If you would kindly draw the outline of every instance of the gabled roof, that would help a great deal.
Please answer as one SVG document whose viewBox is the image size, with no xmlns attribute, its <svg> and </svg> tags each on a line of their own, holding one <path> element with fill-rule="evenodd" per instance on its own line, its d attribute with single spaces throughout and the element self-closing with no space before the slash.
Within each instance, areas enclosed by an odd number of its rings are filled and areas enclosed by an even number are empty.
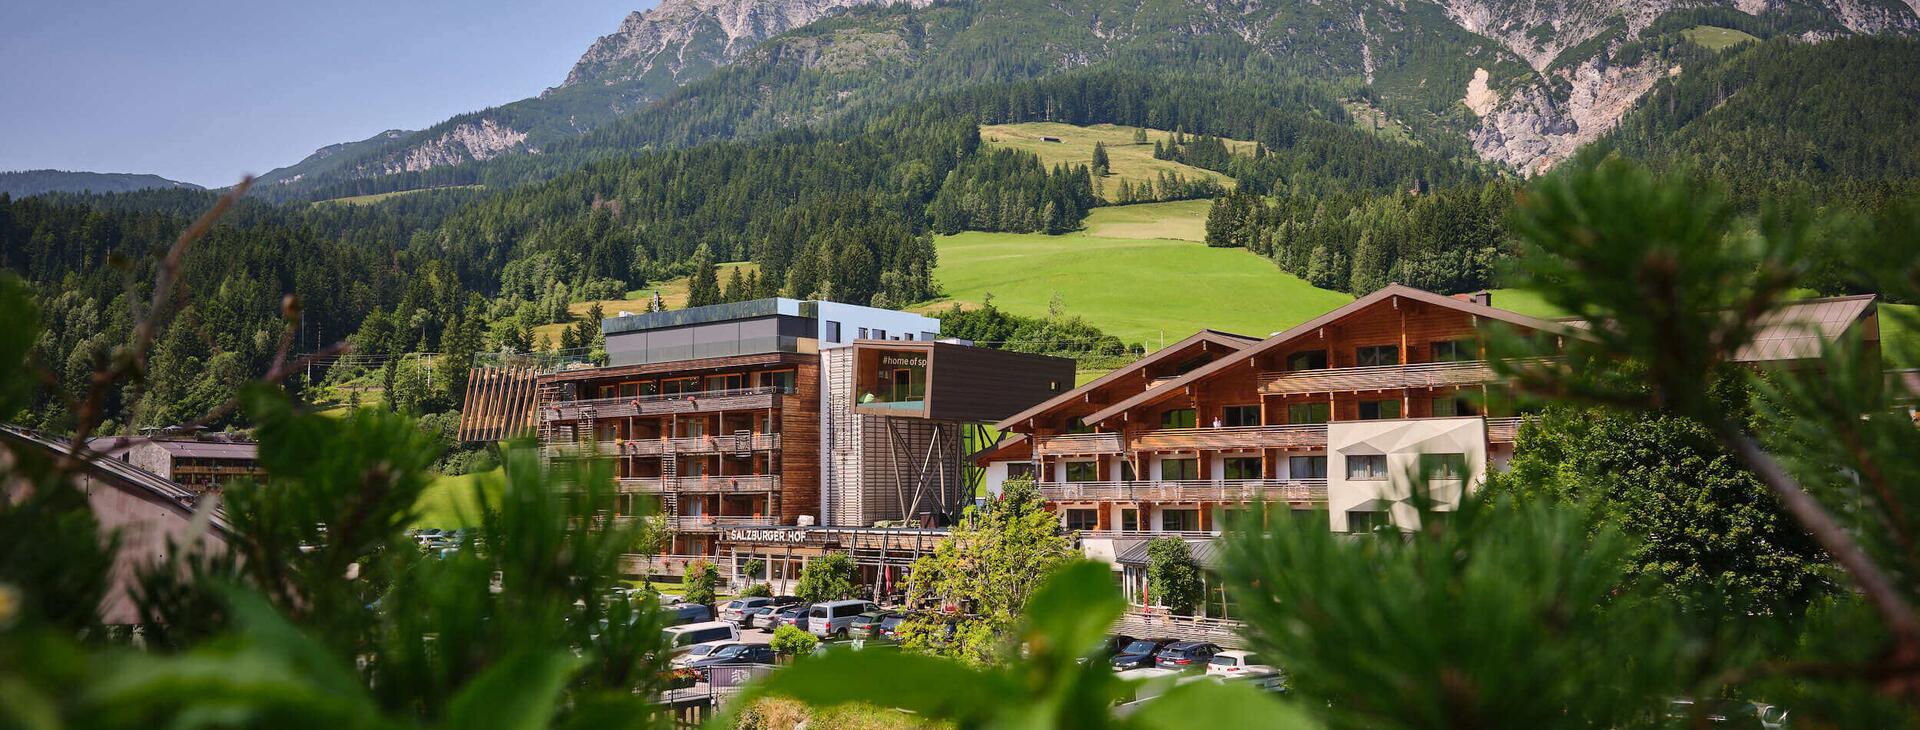
<svg viewBox="0 0 1920 730">
<path fill-rule="evenodd" d="M 1826 344 L 1839 338 L 1861 320 L 1874 313 L 1877 294 L 1802 299 L 1787 302 L 1759 317 L 1753 339 L 1737 351 L 1732 358 L 1734 362 L 1760 362 L 1817 358 Z M 1587 330 L 1592 323 L 1578 318 L 1565 318 L 1558 321 L 1565 326 L 1578 330 Z"/>
<path fill-rule="evenodd" d="M 84 470 L 104 483 L 129 492 L 150 497 L 153 501 L 165 505 L 184 519 L 192 519 L 199 495 L 182 485 L 114 458 L 92 453 L 82 461 Z M 51 458 L 71 454 L 71 445 L 59 438 L 21 427 L 0 424 L 0 438 L 40 450 Z M 211 527 L 224 539 L 231 536 L 231 527 L 222 504 L 216 503 L 209 516 Z"/>
<path fill-rule="evenodd" d="M 995 427 L 1002 430 L 1009 430 L 1026 420 L 1040 416 L 1058 407 L 1077 401 L 1087 394 L 1177 354 L 1196 343 L 1204 342 L 1221 345 L 1236 351 L 1258 342 L 1259 338 L 1209 329 L 1203 329 L 1184 339 L 1155 351 L 1129 364 L 1076 388 L 1049 399 L 1000 421 Z"/>
<path fill-rule="evenodd" d="M 1397 284 L 1390 285 L 1236 352 L 1085 417 L 1084 422 L 1091 425 L 1143 404 L 1150 403 L 1177 392 L 1189 385 L 1257 355 L 1268 352 L 1306 334 L 1393 297 L 1399 297 L 1539 331 L 1560 332 L 1568 331 L 1566 325 Z"/>
</svg>

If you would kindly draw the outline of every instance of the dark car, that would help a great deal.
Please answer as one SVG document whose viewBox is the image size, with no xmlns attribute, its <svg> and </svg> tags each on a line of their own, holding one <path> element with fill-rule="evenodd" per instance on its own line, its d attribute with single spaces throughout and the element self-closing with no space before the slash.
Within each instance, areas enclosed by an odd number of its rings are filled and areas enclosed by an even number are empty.
<svg viewBox="0 0 1920 730">
<path fill-rule="evenodd" d="M 698 672 L 702 681 L 708 680 L 708 669 L 721 665 L 762 664 L 770 665 L 776 662 L 776 655 L 770 646 L 762 644 L 737 644 L 716 649 L 703 658 L 687 663 L 686 667 Z"/>
<path fill-rule="evenodd" d="M 714 611 L 710 605 L 684 603 L 663 607 L 662 610 L 666 615 L 665 625 L 670 627 L 694 623 L 706 622 L 714 620 Z"/>
<path fill-rule="evenodd" d="M 876 626 L 884 619 L 887 614 L 876 612 L 867 612 L 858 615 L 852 619 L 846 630 L 846 637 L 853 639 L 869 639 L 874 637 Z"/>
<path fill-rule="evenodd" d="M 1203 669 L 1220 649 L 1217 645 L 1205 642 L 1187 641 L 1179 641 L 1167 645 L 1155 654 L 1155 665 L 1161 668 L 1178 670 L 1193 669 Z"/>
<path fill-rule="evenodd" d="M 812 604 L 803 602 L 782 608 L 768 618 L 763 627 L 770 631 L 778 628 L 783 625 L 790 625 L 805 629 L 808 612 Z"/>
<path fill-rule="evenodd" d="M 899 628 L 907 619 L 906 614 L 887 614 L 876 627 L 879 635 L 889 640 L 898 641 L 899 637 Z"/>
<path fill-rule="evenodd" d="M 1155 654 L 1175 640 L 1166 638 L 1145 638 L 1135 640 L 1123 647 L 1111 660 L 1111 667 L 1116 670 L 1123 670 L 1155 666 Z"/>
<path fill-rule="evenodd" d="M 904 614 L 885 612 L 878 614 L 878 618 L 869 621 L 855 620 L 848 633 L 851 638 L 873 641 L 898 639 L 898 627 L 908 619 Z M 862 619 L 867 618 L 863 614 Z"/>
<path fill-rule="evenodd" d="M 782 596 L 774 596 L 771 600 L 771 605 L 778 608 L 786 608 L 801 603 L 801 599 L 798 596 L 784 595 Z"/>
<path fill-rule="evenodd" d="M 1136 641 L 1134 637 L 1116 634 L 1104 637 L 1092 650 L 1091 656 L 1096 659 L 1108 661 L 1123 653 L 1125 649 Z"/>
</svg>

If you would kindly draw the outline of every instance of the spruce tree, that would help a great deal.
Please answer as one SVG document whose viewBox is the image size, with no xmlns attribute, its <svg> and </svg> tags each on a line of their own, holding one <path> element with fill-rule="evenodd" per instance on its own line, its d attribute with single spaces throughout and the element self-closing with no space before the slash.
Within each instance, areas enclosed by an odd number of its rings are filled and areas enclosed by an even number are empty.
<svg viewBox="0 0 1920 730">
<path fill-rule="evenodd" d="M 693 259 L 693 269 L 689 281 L 688 307 L 695 307 L 716 304 L 723 301 L 714 256 L 710 248 L 704 243 L 697 249 Z"/>
<path fill-rule="evenodd" d="M 1092 175 L 1104 177 L 1110 174 L 1110 159 L 1104 143 L 1096 141 L 1092 155 Z"/>
</svg>

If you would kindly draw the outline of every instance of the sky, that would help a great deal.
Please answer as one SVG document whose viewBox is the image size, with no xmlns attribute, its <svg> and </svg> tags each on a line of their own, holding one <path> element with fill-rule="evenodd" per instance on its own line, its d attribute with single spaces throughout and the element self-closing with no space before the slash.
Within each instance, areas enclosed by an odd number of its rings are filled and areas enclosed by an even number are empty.
<svg viewBox="0 0 1920 730">
<path fill-rule="evenodd" d="M 459 114 L 526 98 L 559 83 L 593 40 L 617 29 L 625 14 L 653 6 L 656 0 L 581 0 L 572 3 L 498 0 L 272 0 L 244 2 L 225 0 L 0 0 L 0 171 L 44 168 L 153 174 L 210 187 L 232 185 L 245 173 L 256 174 L 297 162 L 321 146 L 367 138 L 387 129 L 419 129 Z"/>
</svg>

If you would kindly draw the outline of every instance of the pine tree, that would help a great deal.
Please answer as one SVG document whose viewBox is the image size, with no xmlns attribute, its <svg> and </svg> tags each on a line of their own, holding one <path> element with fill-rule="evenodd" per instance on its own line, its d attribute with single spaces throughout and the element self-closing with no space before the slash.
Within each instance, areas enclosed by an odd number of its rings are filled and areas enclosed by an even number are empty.
<svg viewBox="0 0 1920 730">
<path fill-rule="evenodd" d="M 1133 143 L 1137 145 L 1143 145 L 1148 143 L 1148 136 L 1145 127 L 1136 127 L 1133 133 Z"/>
<path fill-rule="evenodd" d="M 688 307 L 695 307 L 721 303 L 723 299 L 713 253 L 706 243 L 699 246 L 693 258 L 693 266 L 689 281 Z"/>
<path fill-rule="evenodd" d="M 730 271 L 729 277 L 722 298 L 726 302 L 736 302 L 745 301 L 752 298 L 752 294 L 745 281 L 741 266 L 735 266 Z"/>
<path fill-rule="evenodd" d="M 1110 174 L 1110 161 L 1108 152 L 1103 142 L 1097 141 L 1093 149 L 1091 169 L 1093 175 L 1103 177 Z"/>
</svg>

